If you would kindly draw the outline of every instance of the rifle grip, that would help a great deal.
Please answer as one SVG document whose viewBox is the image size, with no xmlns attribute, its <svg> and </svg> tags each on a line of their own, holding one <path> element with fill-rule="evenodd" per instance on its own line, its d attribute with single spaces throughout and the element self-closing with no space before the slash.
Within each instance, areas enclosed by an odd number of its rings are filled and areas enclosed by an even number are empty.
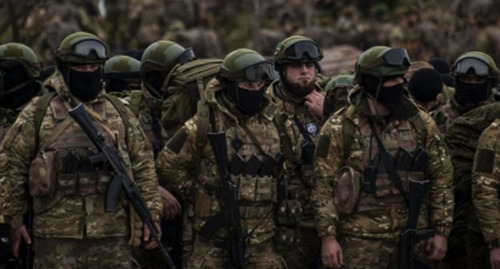
<svg viewBox="0 0 500 269">
<path fill-rule="evenodd" d="M 118 198 L 122 185 L 121 181 L 116 177 L 113 177 L 113 178 L 108 187 L 106 198 L 106 203 L 105 208 L 106 212 L 115 212 L 116 210 L 116 206 L 118 199 Z"/>
</svg>

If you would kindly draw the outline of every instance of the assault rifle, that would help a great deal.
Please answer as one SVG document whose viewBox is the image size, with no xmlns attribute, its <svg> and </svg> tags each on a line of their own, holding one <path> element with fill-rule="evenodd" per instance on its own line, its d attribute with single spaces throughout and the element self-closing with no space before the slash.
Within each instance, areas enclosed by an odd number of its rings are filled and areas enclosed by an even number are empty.
<svg viewBox="0 0 500 269">
<path fill-rule="evenodd" d="M 241 226 L 240 219 L 240 214 L 238 204 L 237 186 L 231 181 L 228 167 L 226 137 L 224 132 L 213 133 L 209 131 L 208 138 L 212 146 L 218 168 L 220 180 L 219 179 L 218 193 L 220 197 L 220 213 L 214 217 L 210 218 L 202 228 L 199 235 L 205 240 L 209 240 L 216 231 L 223 226 L 227 226 L 227 237 L 224 239 L 216 240 L 216 246 L 225 249 L 229 258 L 228 264 L 224 268 L 244 268 L 245 244 L 245 235 Z"/>
<path fill-rule="evenodd" d="M 400 246 L 399 269 L 426 269 L 431 267 L 415 258 L 414 250 L 416 243 L 434 236 L 435 231 L 432 229 L 417 230 L 417 226 L 420 210 L 428 189 L 429 181 L 425 180 L 426 181 L 410 181 L 409 186 L 410 191 L 409 200 L 409 216 L 406 228 L 401 235 L 400 242 Z M 425 172 L 429 158 L 428 154 L 420 148 L 418 148 L 414 155 L 414 159 L 411 171 L 418 172 Z"/>
<path fill-rule="evenodd" d="M 117 152 L 106 145 L 104 141 L 104 137 L 98 130 L 94 122 L 89 115 L 82 103 L 69 111 L 72 118 L 77 122 L 100 153 L 90 159 L 92 163 L 103 163 L 113 177 L 108 188 L 106 199 L 106 211 L 111 212 L 116 211 L 116 206 L 119 194 L 122 189 L 125 191 L 127 200 L 132 206 L 144 224 L 148 227 L 153 238 L 157 244 L 169 267 L 175 269 L 175 266 L 165 247 L 162 244 L 158 234 L 159 232 L 145 203 L 138 188 L 128 175 L 122 164 Z"/>
</svg>

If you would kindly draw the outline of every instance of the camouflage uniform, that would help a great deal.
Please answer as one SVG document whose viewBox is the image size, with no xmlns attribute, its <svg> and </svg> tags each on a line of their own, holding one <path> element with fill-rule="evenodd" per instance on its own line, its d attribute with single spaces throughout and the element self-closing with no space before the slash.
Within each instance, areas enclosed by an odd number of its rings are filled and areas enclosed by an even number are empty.
<svg viewBox="0 0 500 269">
<path fill-rule="evenodd" d="M 313 216 L 313 208 L 310 199 L 313 180 L 313 168 L 312 163 L 314 148 L 314 144 L 317 140 L 322 123 L 322 119 L 313 114 L 305 104 L 305 96 L 293 91 L 292 87 L 287 86 L 289 82 L 285 70 L 289 64 L 303 64 L 312 63 L 317 66 L 322 57 L 321 51 L 316 43 L 307 37 L 299 36 L 293 36 L 283 40 L 278 45 L 274 57 L 275 68 L 279 73 L 280 79 L 275 81 L 269 86 L 267 91 L 277 109 L 275 115 L 282 139 L 282 149 L 286 158 L 285 166 L 286 170 L 285 175 L 288 181 L 288 197 L 279 205 L 278 228 L 279 234 L 276 240 L 277 249 L 285 259 L 289 268 L 307 268 L 314 258 L 318 257 L 320 241 L 315 230 Z M 323 90 L 316 82 L 311 90 L 324 95 Z M 287 56 L 289 50 L 296 51 L 296 58 L 290 60 Z M 303 50 L 296 48 L 301 45 Z"/>
<path fill-rule="evenodd" d="M 500 120 L 496 120 L 482 133 L 479 139 L 475 156 L 472 177 L 472 197 L 475 208 L 480 230 L 484 236 L 484 240 L 490 249 L 499 248 L 499 230 L 500 221 L 499 206 L 499 195 L 500 191 L 499 172 L 498 143 Z M 481 265 L 485 268 L 489 265 L 489 253 L 485 251 L 483 258 L 485 262 Z"/>
<path fill-rule="evenodd" d="M 347 74 L 342 74 L 332 78 L 328 83 L 325 88 L 325 100 L 323 108 L 323 119 L 325 120 L 329 118 L 336 111 L 348 105 L 348 98 L 349 92 L 353 85 L 353 75 Z"/>
<path fill-rule="evenodd" d="M 386 268 L 398 265 L 397 250 L 400 233 L 404 230 L 408 219 L 408 209 L 402 191 L 407 194 L 409 180 L 424 180 L 424 174 L 407 169 L 402 169 L 397 163 L 403 151 L 414 152 L 418 147 L 423 149 L 431 156 L 425 173 L 430 181 L 430 191 L 427 199 L 424 199 L 418 224 L 418 229 L 429 227 L 435 228 L 436 234 L 447 237 L 451 226 L 453 202 L 453 195 L 451 186 L 452 172 L 451 164 L 435 124 L 427 114 L 417 108 L 407 97 L 403 97 L 406 109 L 414 112 L 408 119 L 387 119 L 372 114 L 367 98 L 373 98 L 363 86 L 356 85 L 351 92 L 353 103 L 347 108 L 339 111 L 327 121 L 321 130 L 317 145 L 315 161 L 315 171 L 316 181 L 313 187 L 313 200 L 315 204 L 315 216 L 316 226 L 320 237 L 335 236 L 343 251 L 345 268 Z M 396 159 L 394 166 L 401 178 L 402 190 L 397 188 L 386 172 L 385 165 L 381 162 L 377 142 L 370 127 L 371 120 L 388 153 Z M 385 71 L 379 75 L 390 76 L 403 75 L 406 70 L 384 65 Z M 375 178 L 371 182 L 365 174 L 370 167 L 375 169 Z M 370 52 L 366 51 L 360 58 L 368 57 Z M 376 52 L 376 47 L 368 51 Z M 358 83 L 363 80 L 357 78 Z"/>
<path fill-rule="evenodd" d="M 198 112 L 193 118 L 187 121 L 167 143 L 157 160 L 157 169 L 162 186 L 168 187 L 181 194 L 187 204 L 193 208 L 192 215 L 188 216 L 193 224 L 192 233 L 194 240 L 192 253 L 188 258 L 183 267 L 188 268 L 222 268 L 228 258 L 225 250 L 215 246 L 216 238 L 224 238 L 227 233 L 226 227 L 217 230 L 211 238 L 203 238 L 199 233 L 206 222 L 220 212 L 219 195 L 217 189 L 219 178 L 212 148 L 209 143 L 197 144 L 207 133 L 196 133 L 206 127 L 210 130 L 224 131 L 226 135 L 228 160 L 239 155 L 246 164 L 253 155 L 263 162 L 265 157 L 274 157 L 280 152 L 279 133 L 273 122 L 273 108 L 264 96 L 261 108 L 253 114 L 242 114 L 218 79 L 214 79 L 206 86 L 207 105 L 211 115 L 210 124 L 208 119 L 206 114 Z M 275 234 L 274 212 L 277 198 L 277 177 L 273 174 L 251 176 L 238 171 L 230 174 L 230 178 L 237 185 L 238 202 L 242 228 L 246 236 L 245 268 L 285 268 L 282 258 L 273 250 L 272 240 Z M 234 55 L 246 61 L 245 56 L 257 58 L 260 64 L 265 59 L 252 50 L 239 49 L 225 57 L 230 58 Z M 252 141 L 252 136 L 258 141 L 258 145 Z"/>
<path fill-rule="evenodd" d="M 115 212 L 105 212 L 106 190 L 111 179 L 110 174 L 101 167 L 91 165 L 88 158 L 95 153 L 94 146 L 80 127 L 68 114 L 71 104 L 80 101 L 70 92 L 61 72 L 70 72 L 67 62 L 61 62 L 58 70 L 51 78 L 49 83 L 57 91 L 46 108 L 40 107 L 41 98 L 34 98 L 20 114 L 18 118 L 3 141 L 2 153 L 9 163 L 0 169 L 0 181 L 6 193 L 2 193 L 2 202 L 10 205 L 6 212 L 12 228 L 17 229 L 23 225 L 23 215 L 26 210 L 27 194 L 23 183 L 28 182 L 30 193 L 33 197 L 34 224 L 33 229 L 35 252 L 49 255 L 35 255 L 35 267 L 59 267 L 61 263 L 68 267 L 85 267 L 120 266 L 124 268 L 132 266 L 130 257 L 131 247 L 125 245 L 130 236 L 129 244 L 137 245 L 141 242 L 142 223 L 133 212 L 125 197 L 121 195 Z M 161 205 L 153 162 L 151 147 L 133 114 L 128 113 L 128 129 L 118 109 L 103 93 L 101 89 L 96 98 L 85 103 L 87 109 L 97 121 L 96 125 L 108 145 L 117 150 L 125 169 L 138 186 L 155 222 L 159 221 Z M 66 45 L 91 40 L 93 45 L 100 41 L 93 35 L 79 32 L 68 36 L 61 44 L 59 51 Z M 71 256 L 74 250 L 56 252 L 50 242 L 57 239 L 62 245 L 66 244 L 78 249 L 80 259 Z M 108 257 L 98 246 L 102 244 L 110 244 L 111 239 L 121 252 Z M 44 113 L 39 128 L 35 125 L 36 113 Z M 87 62 L 102 64 L 104 54 Z M 119 260 L 116 255 L 124 258 Z"/>
</svg>

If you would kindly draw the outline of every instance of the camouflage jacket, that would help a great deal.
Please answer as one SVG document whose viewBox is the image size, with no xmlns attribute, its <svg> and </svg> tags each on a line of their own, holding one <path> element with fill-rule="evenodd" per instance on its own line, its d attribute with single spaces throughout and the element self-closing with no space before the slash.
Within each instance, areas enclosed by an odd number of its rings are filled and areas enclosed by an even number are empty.
<svg viewBox="0 0 500 269">
<path fill-rule="evenodd" d="M 312 167 L 312 163 L 308 164 L 303 164 L 302 151 L 302 145 L 310 139 L 314 144 L 319 136 L 322 120 L 313 115 L 304 104 L 304 98 L 297 97 L 287 90 L 280 80 L 276 80 L 268 87 L 268 93 L 277 109 L 275 115 L 280 132 L 284 133 L 281 140 L 283 153 L 285 154 L 285 169 L 289 182 L 289 193 L 302 204 L 304 218 L 300 225 L 304 225 L 314 227 L 312 206 L 310 202 L 310 193 L 313 180 Z M 322 89 L 318 85 L 316 91 L 323 93 Z"/>
<path fill-rule="evenodd" d="M 498 247 L 498 241 L 500 238 L 500 214 L 499 210 L 500 196 L 500 157 L 499 159 L 500 149 L 499 144 L 500 130 L 499 126 L 500 120 L 496 120 L 482 133 L 479 139 L 474 161 L 472 179 L 472 200 L 476 209 L 476 214 L 479 222 L 480 228 L 484 236 L 486 242 L 491 246 Z"/>
<path fill-rule="evenodd" d="M 197 114 L 186 122 L 167 143 L 157 160 L 157 169 L 161 185 L 180 194 L 187 203 L 194 206 L 193 226 L 195 232 L 199 232 L 208 219 L 220 213 L 219 198 L 217 188 L 219 180 L 217 167 L 212 148 L 208 140 L 200 148 L 197 144 L 200 140 L 196 131 L 208 122 L 199 121 L 200 113 Z M 215 124 L 210 124 L 207 131 L 224 131 L 226 135 L 227 155 L 229 162 L 239 155 L 246 164 L 253 155 L 261 161 L 267 156 L 274 158 L 280 152 L 279 133 L 273 122 L 273 110 L 268 99 L 265 108 L 251 116 L 244 116 L 237 111 L 233 104 L 228 101 L 218 81 L 214 79 L 207 86 L 207 99 Z M 231 179 L 237 186 L 239 208 L 243 230 L 248 233 L 247 244 L 257 244 L 266 242 L 274 236 L 275 226 L 273 216 L 273 209 L 277 200 L 277 178 L 271 174 L 251 176 L 240 172 L 231 174 Z M 255 145 L 250 137 L 250 132 L 255 137 L 266 156 Z M 216 236 L 224 236 L 226 231 L 225 227 L 218 230 Z M 242 127 L 243 123 L 250 130 L 249 134 Z"/>
<path fill-rule="evenodd" d="M 142 90 L 140 91 L 131 91 L 129 97 L 124 98 L 128 102 L 132 112 L 138 120 L 141 126 L 152 145 L 155 158 L 159 152 L 160 152 L 164 145 L 162 134 L 161 121 L 161 101 L 150 94 L 143 85 Z"/>
<path fill-rule="evenodd" d="M 316 181 L 313 187 L 312 198 L 315 204 L 315 223 L 321 237 L 340 234 L 371 238 L 396 238 L 405 227 L 408 217 L 408 211 L 403 195 L 388 176 L 382 169 L 381 162 L 373 162 L 379 160 L 377 143 L 370 128 L 369 122 L 371 118 L 388 153 L 398 160 L 398 156 L 405 151 L 411 153 L 418 148 L 423 149 L 431 156 L 425 173 L 415 173 L 411 169 L 401 170 L 395 165 L 403 183 L 403 192 L 408 192 L 408 180 L 422 180 L 425 174 L 430 181 L 429 195 L 422 207 L 422 212 L 430 212 L 420 214 L 419 227 L 434 227 L 437 234 L 448 236 L 452 221 L 453 205 L 452 178 L 452 166 L 434 122 L 424 111 L 417 110 L 415 116 L 407 120 L 392 119 L 386 126 L 383 118 L 372 116 L 368 105 L 367 96 L 361 91 L 358 101 L 352 104 L 346 109 L 339 111 L 326 122 L 321 131 L 317 146 L 315 160 L 315 171 Z M 363 185 L 368 182 L 364 175 L 369 166 L 376 166 L 376 193 L 365 192 Z M 344 129 L 350 123 L 352 127 L 352 134 L 344 133 Z M 416 109 L 415 104 L 408 102 L 408 109 Z M 343 138 L 348 135 L 350 139 Z M 348 140 L 352 141 L 347 145 Z"/>
<path fill-rule="evenodd" d="M 14 111 L 10 110 L 11 109 L 0 108 L 0 140 L 4 140 L 3 139 L 15 120 L 17 115 Z"/>
<path fill-rule="evenodd" d="M 131 208 L 122 193 L 119 199 L 116 212 L 105 212 L 106 189 L 111 177 L 102 167 L 90 165 L 88 157 L 95 153 L 95 148 L 81 128 L 68 114 L 70 107 L 69 100 L 78 101 L 70 95 L 60 73 L 56 72 L 50 81 L 57 94 L 51 101 L 42 119 L 38 134 L 34 125 L 35 113 L 39 109 L 37 103 L 41 98 L 34 98 L 22 111 L 14 124 L 5 137 L 0 154 L 3 163 L 7 158 L 7 164 L 0 167 L 0 184 L 3 192 L 0 197 L 9 210 L 5 213 L 10 219 L 10 227 L 17 228 L 21 226 L 27 203 L 27 197 L 24 183 L 29 182 L 30 192 L 33 197 L 34 221 L 33 232 L 36 236 L 62 238 L 96 238 L 132 235 L 131 222 L 140 229 L 141 225 L 134 214 L 130 214 Z M 151 147 L 136 119 L 129 112 L 129 121 L 127 130 L 117 109 L 101 92 L 97 98 L 84 105 L 95 120 L 96 125 L 103 135 L 107 144 L 116 149 L 126 170 L 136 183 L 155 221 L 159 221 L 162 208 Z"/>
</svg>

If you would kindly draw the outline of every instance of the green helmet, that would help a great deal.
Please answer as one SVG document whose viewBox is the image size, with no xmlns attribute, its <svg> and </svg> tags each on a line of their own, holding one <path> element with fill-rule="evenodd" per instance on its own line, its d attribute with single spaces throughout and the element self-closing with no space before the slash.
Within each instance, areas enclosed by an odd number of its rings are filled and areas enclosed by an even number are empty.
<svg viewBox="0 0 500 269">
<path fill-rule="evenodd" d="M 458 57 L 454 64 L 452 68 L 452 75 L 456 77 L 467 75 L 474 75 L 480 77 L 486 77 L 491 80 L 495 82 L 498 78 L 498 72 L 497 67 L 493 59 L 488 55 L 482 52 L 478 51 L 471 51 L 465 53 Z"/>
<path fill-rule="evenodd" d="M 142 56 L 141 61 L 141 65 L 140 70 L 141 74 L 152 72 L 161 72 L 165 78 L 175 65 L 185 63 L 195 58 L 195 56 L 191 48 L 186 49 L 178 44 L 174 42 L 165 40 L 161 40 L 153 43 L 148 46 L 145 50 Z"/>
<path fill-rule="evenodd" d="M 69 35 L 63 39 L 56 51 L 56 57 L 58 64 L 63 63 L 88 64 L 93 64 L 97 63 L 102 64 L 108 59 L 108 53 L 106 45 L 95 35 L 85 32 L 77 32 Z"/>
<path fill-rule="evenodd" d="M 109 80 L 110 79 L 117 78 L 124 79 L 128 81 L 135 80 L 140 81 L 140 69 L 141 65 L 140 61 L 136 60 L 136 59 L 129 56 L 123 55 L 118 55 L 112 57 L 105 62 L 104 67 L 105 79 Z"/>
<path fill-rule="evenodd" d="M 33 79 L 39 76 L 41 69 L 36 55 L 31 48 L 23 44 L 19 43 L 7 43 L 0 46 L 0 66 L 3 66 L 4 64 L 8 64 L 8 62 L 12 61 L 16 64 L 21 64 L 24 68 L 28 74 L 29 78 Z"/>
<path fill-rule="evenodd" d="M 353 80 L 354 76 L 353 75 L 349 75 L 345 74 L 343 75 L 339 75 L 333 78 L 329 81 L 325 87 L 325 92 L 332 90 L 338 87 L 352 87 L 353 85 Z"/>
<path fill-rule="evenodd" d="M 271 61 L 267 60 L 257 52 L 253 50 L 245 48 L 241 48 L 230 52 L 224 59 L 220 71 L 219 78 L 233 82 L 244 81 L 250 81 L 254 82 L 263 81 L 269 81 L 273 76 L 273 66 Z"/>
<path fill-rule="evenodd" d="M 361 83 L 361 75 L 368 75 L 374 77 L 398 76 L 402 76 L 407 72 L 409 67 L 411 64 L 406 49 L 402 48 L 393 48 L 385 46 L 376 46 L 370 48 L 362 53 L 358 59 L 355 68 L 355 80 L 359 83 Z"/>
<path fill-rule="evenodd" d="M 278 44 L 276 49 L 274 53 L 274 63 L 275 69 L 279 71 L 283 69 L 283 65 L 292 62 L 311 62 L 318 63 L 323 57 L 322 51 L 316 42 L 309 38 L 304 36 L 294 35 L 296 36 L 291 36 L 285 39 Z"/>
</svg>

